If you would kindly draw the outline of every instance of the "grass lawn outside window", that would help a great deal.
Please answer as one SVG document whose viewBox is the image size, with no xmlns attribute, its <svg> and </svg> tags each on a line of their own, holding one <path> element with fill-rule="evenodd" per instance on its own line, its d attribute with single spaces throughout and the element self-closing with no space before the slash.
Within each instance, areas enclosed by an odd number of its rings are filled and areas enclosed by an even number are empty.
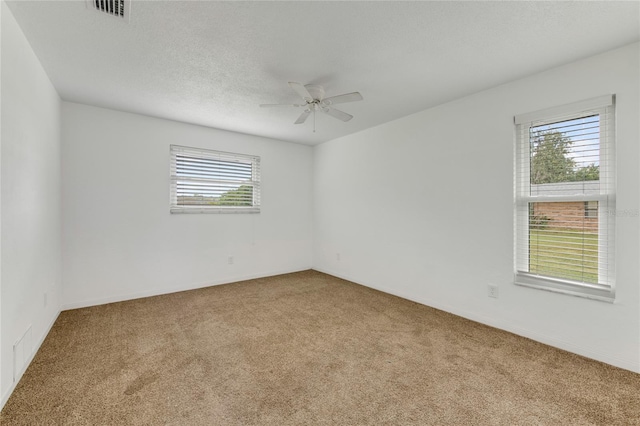
<svg viewBox="0 0 640 426">
<path fill-rule="evenodd" d="M 598 232 L 584 232 L 573 229 L 543 228 L 545 229 L 529 229 L 529 262 L 531 266 L 530 273 L 589 283 L 598 283 Z"/>
</svg>

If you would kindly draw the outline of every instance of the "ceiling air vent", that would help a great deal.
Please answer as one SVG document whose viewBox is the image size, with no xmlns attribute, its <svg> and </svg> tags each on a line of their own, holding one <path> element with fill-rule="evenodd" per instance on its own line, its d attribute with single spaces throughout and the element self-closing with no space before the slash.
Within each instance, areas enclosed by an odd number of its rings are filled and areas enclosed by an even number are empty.
<svg viewBox="0 0 640 426">
<path fill-rule="evenodd" d="M 130 0 L 86 0 L 87 7 L 103 14 L 124 20 L 125 22 L 129 22 L 130 8 Z"/>
</svg>

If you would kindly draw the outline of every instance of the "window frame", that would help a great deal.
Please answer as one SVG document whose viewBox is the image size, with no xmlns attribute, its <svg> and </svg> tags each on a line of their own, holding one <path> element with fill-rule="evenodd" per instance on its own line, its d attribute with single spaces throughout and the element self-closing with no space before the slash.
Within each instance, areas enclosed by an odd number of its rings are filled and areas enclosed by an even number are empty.
<svg viewBox="0 0 640 426">
<path fill-rule="evenodd" d="M 615 193 L 615 95 L 606 95 L 600 97 L 520 115 L 514 117 L 515 138 L 514 181 L 514 283 L 518 285 L 610 302 L 615 301 L 615 258 L 614 254 L 615 220 Z M 597 218 L 598 222 L 598 255 L 606 257 L 606 267 L 601 269 L 599 262 L 598 283 L 594 284 L 552 277 L 538 273 L 529 273 L 529 209 L 530 203 L 539 202 L 571 202 L 569 201 L 598 202 Z M 531 194 L 530 149 L 530 128 L 539 126 L 588 116 L 595 114 L 600 115 L 600 189 L 598 194 L 580 194 L 563 196 Z"/>
<path fill-rule="evenodd" d="M 261 199 L 260 182 L 260 156 L 236 153 L 175 145 L 171 144 L 170 149 L 170 214 L 193 213 L 260 213 L 260 203 Z M 246 183 L 251 185 L 253 189 L 252 200 L 252 206 L 230 206 L 182 205 L 178 204 L 178 181 L 189 180 L 177 175 L 177 155 L 192 156 L 192 158 L 206 159 L 224 162 L 237 162 L 247 164 L 251 164 L 251 172 L 252 176 L 250 181 L 237 181 L 237 183 Z M 199 177 L 198 180 L 213 183 L 223 183 L 225 179 L 215 178 L 210 179 Z"/>
</svg>

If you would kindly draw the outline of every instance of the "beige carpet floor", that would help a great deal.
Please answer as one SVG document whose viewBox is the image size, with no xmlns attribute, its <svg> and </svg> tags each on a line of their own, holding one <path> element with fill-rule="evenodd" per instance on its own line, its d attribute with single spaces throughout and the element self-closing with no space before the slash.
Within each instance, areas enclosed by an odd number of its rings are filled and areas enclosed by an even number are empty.
<svg viewBox="0 0 640 426">
<path fill-rule="evenodd" d="M 431 308 L 313 271 L 291 274 L 70 311 L 62 313 L 0 415 L 1 425 L 357 425 L 640 425 L 640 375 L 553 348 Z"/>
</svg>

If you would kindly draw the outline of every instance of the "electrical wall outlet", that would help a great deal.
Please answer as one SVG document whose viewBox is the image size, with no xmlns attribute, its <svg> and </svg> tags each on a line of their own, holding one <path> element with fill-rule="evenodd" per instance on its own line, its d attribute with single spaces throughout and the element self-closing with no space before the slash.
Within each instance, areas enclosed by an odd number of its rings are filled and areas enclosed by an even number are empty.
<svg viewBox="0 0 640 426">
<path fill-rule="evenodd" d="M 229 256 L 228 259 L 228 263 L 229 265 L 233 265 L 234 263 L 234 258 L 233 256 Z"/>
<path fill-rule="evenodd" d="M 341 259 L 341 257 L 340 253 L 336 253 L 336 260 L 339 262 Z"/>
<path fill-rule="evenodd" d="M 499 296 L 499 290 L 498 286 L 493 284 L 489 284 L 488 287 L 488 296 L 494 298 L 498 298 Z"/>
</svg>

